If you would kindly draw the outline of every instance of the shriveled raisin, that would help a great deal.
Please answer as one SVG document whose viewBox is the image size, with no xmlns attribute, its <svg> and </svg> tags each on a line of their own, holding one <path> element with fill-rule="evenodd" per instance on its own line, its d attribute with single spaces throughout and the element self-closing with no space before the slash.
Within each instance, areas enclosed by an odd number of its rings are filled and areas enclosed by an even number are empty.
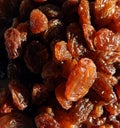
<svg viewBox="0 0 120 128">
<path fill-rule="evenodd" d="M 70 115 L 70 117 L 73 123 L 78 125 L 82 123 L 87 120 L 87 118 L 93 108 L 94 105 L 88 100 L 90 99 L 86 99 L 85 98 L 81 99 L 75 103 L 75 105 L 71 108 L 69 113 Z"/>
<path fill-rule="evenodd" d="M 37 128 L 60 128 L 60 126 L 58 122 L 50 115 L 46 113 L 41 113 L 43 114 L 39 114 L 39 115 L 35 117 L 35 121 Z"/>
</svg>

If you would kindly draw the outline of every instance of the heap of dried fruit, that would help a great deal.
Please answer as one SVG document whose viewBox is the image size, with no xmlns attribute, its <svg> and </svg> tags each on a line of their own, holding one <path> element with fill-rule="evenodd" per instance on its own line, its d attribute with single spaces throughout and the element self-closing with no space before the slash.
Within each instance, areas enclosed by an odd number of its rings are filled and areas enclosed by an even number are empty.
<svg viewBox="0 0 120 128">
<path fill-rule="evenodd" d="M 120 128 L 120 14 L 120 0 L 21 0 L 17 6 L 15 2 L 10 2 L 15 9 L 18 14 L 14 14 L 11 26 L 4 30 L 4 42 L 8 57 L 8 61 L 7 72 L 9 81 L 8 86 L 0 88 L 0 113 L 0 127 L 11 128 L 22 128 L 26 127 L 26 122 L 28 122 L 30 128 Z M 9 8 L 7 11 L 11 10 L 13 14 L 12 8 Z"/>
</svg>

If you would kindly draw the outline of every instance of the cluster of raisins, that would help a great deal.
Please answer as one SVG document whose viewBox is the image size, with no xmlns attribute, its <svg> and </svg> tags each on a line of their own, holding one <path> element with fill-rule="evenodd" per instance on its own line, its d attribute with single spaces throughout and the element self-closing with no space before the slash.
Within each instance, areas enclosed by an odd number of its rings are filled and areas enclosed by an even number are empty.
<svg viewBox="0 0 120 128">
<path fill-rule="evenodd" d="M 11 128 L 27 128 L 25 127 L 34 128 L 120 128 L 120 14 L 120 0 L 21 0 L 16 4 L 16 0 L 9 2 L 15 8 L 8 8 L 6 13 L 1 15 L 6 16 L 4 20 L 6 21 L 6 17 L 11 13 L 11 26 L 7 27 L 4 32 L 4 43 L 8 58 L 7 72 L 8 82 L 7 86 L 1 87 L 0 90 L 0 127 Z M 2 5 L 6 7 L 6 4 L 1 0 Z"/>
</svg>

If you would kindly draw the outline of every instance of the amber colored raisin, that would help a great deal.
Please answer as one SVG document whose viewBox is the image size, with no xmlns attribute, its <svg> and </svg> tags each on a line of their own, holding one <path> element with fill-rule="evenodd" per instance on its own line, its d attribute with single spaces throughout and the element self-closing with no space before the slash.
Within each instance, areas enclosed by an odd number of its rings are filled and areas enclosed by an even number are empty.
<svg viewBox="0 0 120 128">
<path fill-rule="evenodd" d="M 70 117 L 73 123 L 79 125 L 81 123 L 82 123 L 87 120 L 87 118 L 93 108 L 94 105 L 88 100 L 90 99 L 86 99 L 84 98 L 82 99 L 81 99 L 75 103 L 75 105 L 71 108 L 69 113 L 70 115 Z"/>
<path fill-rule="evenodd" d="M 115 11 L 116 4 L 117 0 L 104 0 L 106 1 L 102 0 L 96 0 L 95 3 L 94 11 L 95 13 L 95 18 L 96 24 L 99 28 L 104 26 L 111 22 L 112 17 Z"/>
<path fill-rule="evenodd" d="M 63 77 L 68 78 L 68 77 L 70 73 L 74 67 L 78 62 L 77 60 L 73 59 L 69 60 L 67 60 L 63 62 L 62 67 L 62 75 Z"/>
<path fill-rule="evenodd" d="M 68 44 L 67 45 L 68 49 L 72 55 L 75 59 L 79 59 L 82 55 L 83 57 L 83 55 L 86 51 L 86 49 L 83 44 L 84 44 L 84 39 L 83 38 L 84 36 L 81 30 L 79 25 L 75 23 L 71 23 L 67 28 L 67 34 L 66 32 L 67 40 Z"/>
<path fill-rule="evenodd" d="M 9 59 L 14 59 L 20 56 L 21 49 L 21 45 L 22 41 L 20 33 L 17 29 L 13 28 L 9 28 L 9 30 L 8 28 L 4 34 L 5 41 L 6 49 L 7 50 Z"/>
<path fill-rule="evenodd" d="M 96 76 L 98 76 L 93 86 L 94 89 L 106 102 L 110 103 L 111 102 L 116 102 L 117 98 L 115 92 L 114 93 L 113 88 L 111 84 L 111 83 L 108 82 L 108 78 L 107 80 L 106 77 L 103 73 L 99 73 L 98 71 L 98 75 Z"/>
<path fill-rule="evenodd" d="M 67 110 L 72 107 L 72 102 L 66 99 L 65 94 L 65 83 L 62 83 L 56 87 L 55 91 L 56 97 L 58 101 L 63 108 Z"/>
<path fill-rule="evenodd" d="M 46 16 L 38 9 L 33 9 L 30 14 L 30 28 L 32 32 L 32 33 L 37 34 L 45 31 L 48 27 L 48 20 Z"/>
<path fill-rule="evenodd" d="M 96 67 L 94 63 L 91 59 L 86 58 L 82 58 L 75 66 L 72 70 L 69 76 L 68 75 L 68 79 L 66 85 L 65 95 L 67 99 L 72 101 L 76 101 L 86 95 L 93 84 L 97 76 L 96 69 Z"/>
<path fill-rule="evenodd" d="M 63 109 L 57 109 L 59 110 L 55 109 L 55 119 L 59 122 L 60 126 L 60 128 L 75 128 L 73 127 L 78 128 L 78 125 L 75 125 L 72 120 L 71 120 L 68 112 Z"/>
<path fill-rule="evenodd" d="M 60 126 L 58 122 L 50 115 L 46 113 L 41 113 L 43 114 L 39 114 L 39 115 L 35 117 L 35 123 L 37 128 L 60 128 Z"/>
<path fill-rule="evenodd" d="M 79 18 L 80 23 L 85 24 L 91 24 L 90 15 L 89 1 L 87 0 L 81 0 L 78 8 L 78 12 L 80 19 Z"/>
<path fill-rule="evenodd" d="M 70 53 L 67 48 L 67 43 L 64 41 L 59 41 L 61 42 L 57 42 L 55 45 L 55 58 L 56 56 L 57 60 L 62 61 L 72 59 L 72 55 Z"/>
<path fill-rule="evenodd" d="M 112 32 L 111 30 L 104 28 L 101 29 L 99 29 L 96 33 L 94 40 L 94 44 L 97 50 L 108 51 L 114 51 L 118 48 L 119 44 L 120 37 L 118 33 L 117 35 Z"/>
<path fill-rule="evenodd" d="M 87 44 L 87 45 L 89 49 L 94 51 L 95 50 L 94 45 L 94 39 L 93 41 L 95 33 L 96 32 L 93 26 L 88 24 L 83 24 L 82 28 L 83 27 L 84 36 Z"/>
</svg>

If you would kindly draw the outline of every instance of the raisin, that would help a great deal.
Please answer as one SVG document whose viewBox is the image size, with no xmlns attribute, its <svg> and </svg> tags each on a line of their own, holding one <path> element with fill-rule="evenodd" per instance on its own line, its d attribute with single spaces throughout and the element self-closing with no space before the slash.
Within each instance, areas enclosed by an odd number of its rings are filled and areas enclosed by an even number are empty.
<svg viewBox="0 0 120 128">
<path fill-rule="evenodd" d="M 83 34 L 79 27 L 79 25 L 75 23 L 71 23 L 67 28 L 67 40 L 68 44 L 67 45 L 68 49 L 72 55 L 75 59 L 79 59 L 82 55 L 83 57 L 83 55 L 86 51 L 86 49 L 83 44 L 84 40 L 83 38 Z"/>
<path fill-rule="evenodd" d="M 57 60 L 62 61 L 72 59 L 72 57 L 70 53 L 67 48 L 67 43 L 63 41 L 59 41 L 61 42 L 57 42 L 55 45 L 55 58 L 56 56 Z"/>
<path fill-rule="evenodd" d="M 30 16 L 30 28 L 32 32 L 32 33 L 37 34 L 45 31 L 48 27 L 48 20 L 46 16 L 45 17 L 44 13 L 42 13 L 39 9 L 35 9 L 31 11 Z"/>
<path fill-rule="evenodd" d="M 79 20 L 81 24 L 91 24 L 90 15 L 89 1 L 87 0 L 81 0 L 78 8 L 78 12 L 80 19 Z"/>
<path fill-rule="evenodd" d="M 82 123 L 87 120 L 87 118 L 93 108 L 94 105 L 88 100 L 90 99 L 86 99 L 85 98 L 81 99 L 75 103 L 75 105 L 71 108 L 69 113 L 70 115 L 70 117 L 73 123 L 78 125 Z"/>
<path fill-rule="evenodd" d="M 94 44 L 94 36 L 96 31 L 95 30 L 93 26 L 88 24 L 83 24 L 83 29 L 84 35 L 87 45 L 89 49 L 95 51 Z"/>
<path fill-rule="evenodd" d="M 101 0 L 96 0 L 95 3 L 94 9 L 95 15 L 95 21 L 96 25 L 100 28 L 100 27 L 104 27 L 106 25 L 111 22 L 113 14 L 114 14 L 117 0 L 105 0 L 107 1 Z"/>
<path fill-rule="evenodd" d="M 65 94 L 65 83 L 62 83 L 56 87 L 55 91 L 56 97 L 62 107 L 67 110 L 72 107 L 72 102 L 66 99 Z"/>
<path fill-rule="evenodd" d="M 50 115 L 46 113 L 41 113 L 43 114 L 39 114 L 39 115 L 35 117 L 35 121 L 37 128 L 60 128 L 60 126 L 58 122 Z"/>
<path fill-rule="evenodd" d="M 119 44 L 119 37 L 120 39 L 119 35 L 115 35 L 113 32 L 108 29 L 104 28 L 101 29 L 97 31 L 95 36 L 94 39 L 94 44 L 97 50 L 108 51 L 114 51 L 118 48 Z"/>
<path fill-rule="evenodd" d="M 29 98 L 29 93 L 27 89 L 17 81 L 15 80 L 11 80 L 9 84 L 9 87 L 11 92 L 14 105 L 20 110 L 24 110 L 27 106 L 28 108 Z"/>
<path fill-rule="evenodd" d="M 68 79 L 66 85 L 65 95 L 67 99 L 72 101 L 76 101 L 86 95 L 93 84 L 97 76 L 96 69 L 96 67 L 94 63 L 91 59 L 86 58 L 82 58 L 75 66 L 72 70 L 69 76 L 68 75 Z"/>
<path fill-rule="evenodd" d="M 108 78 L 107 80 L 105 74 L 101 73 L 98 72 L 98 75 L 96 76 L 98 76 L 93 86 L 93 88 L 106 102 L 111 103 L 109 102 L 113 103 L 111 102 L 116 102 L 117 98 L 115 92 L 114 93 L 113 88 L 111 84 L 111 83 L 108 82 Z"/>
<path fill-rule="evenodd" d="M 14 28 L 11 28 L 7 29 L 4 35 L 5 40 L 6 50 L 7 50 L 9 59 L 14 59 L 20 56 L 20 53 L 22 48 L 21 47 L 22 41 L 20 32 L 16 29 Z"/>
</svg>

